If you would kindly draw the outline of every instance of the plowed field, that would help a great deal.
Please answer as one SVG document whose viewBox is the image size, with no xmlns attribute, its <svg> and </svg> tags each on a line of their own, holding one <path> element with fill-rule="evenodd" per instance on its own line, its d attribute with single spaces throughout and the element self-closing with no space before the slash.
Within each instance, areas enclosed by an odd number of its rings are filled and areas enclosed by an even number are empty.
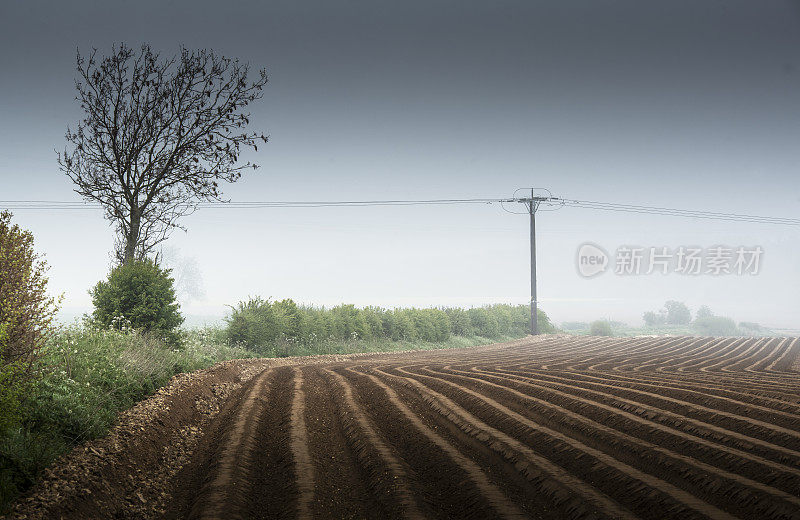
<svg viewBox="0 0 800 520">
<path fill-rule="evenodd" d="M 800 374 L 789 370 L 800 346 L 796 339 L 669 338 L 543 340 L 511 347 L 408 354 L 384 361 L 273 368 L 256 377 L 238 403 L 222 416 L 199 456 L 179 474 L 168 517 L 217 518 L 681 518 L 800 518 Z"/>
<path fill-rule="evenodd" d="M 800 374 L 796 366 L 800 345 L 796 338 L 710 338 L 684 337 L 590 338 L 540 337 L 507 344 L 460 350 L 410 353 L 317 364 L 290 364 L 265 368 L 228 399 L 204 433 L 190 459 L 170 479 L 163 517 L 203 519 L 232 518 L 433 518 L 478 519 L 502 518 L 715 519 L 800 519 Z"/>
</svg>

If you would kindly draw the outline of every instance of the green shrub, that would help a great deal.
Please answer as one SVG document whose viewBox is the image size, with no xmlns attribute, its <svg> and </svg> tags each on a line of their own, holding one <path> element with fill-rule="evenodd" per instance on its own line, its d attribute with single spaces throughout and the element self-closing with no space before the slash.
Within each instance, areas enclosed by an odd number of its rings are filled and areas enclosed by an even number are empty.
<svg viewBox="0 0 800 520">
<path fill-rule="evenodd" d="M 342 304 L 329 309 L 298 305 L 290 299 L 273 302 L 256 297 L 231 308 L 231 313 L 227 319 L 226 335 L 231 344 L 240 345 L 266 356 L 279 355 L 324 353 L 332 341 L 356 342 L 377 340 L 412 341 L 439 343 L 448 341 L 452 335 L 465 337 L 474 336 L 492 338 L 525 336 L 530 330 L 529 306 L 500 304 L 467 310 L 454 308 L 400 309 L 389 310 L 376 307 L 357 308 L 353 305 Z M 555 329 L 545 313 L 539 309 L 539 328 L 542 333 L 553 333 Z M 313 347 L 325 342 L 325 347 Z"/>
<path fill-rule="evenodd" d="M 99 324 L 121 328 L 127 325 L 139 330 L 158 335 L 173 345 L 180 344 L 180 336 L 176 330 L 183 322 L 174 288 L 174 282 L 169 269 L 162 269 L 153 261 L 147 259 L 127 262 L 112 269 L 106 281 L 100 281 L 90 292 L 95 309 L 92 318 Z"/>
<path fill-rule="evenodd" d="M 739 322 L 739 328 L 746 329 L 752 332 L 761 332 L 765 330 L 765 328 L 759 324 L 754 322 Z"/>
<path fill-rule="evenodd" d="M 467 311 L 472 328 L 477 335 L 490 338 L 496 337 L 500 335 L 500 331 L 496 317 L 486 308 L 472 308 Z"/>
<path fill-rule="evenodd" d="M 611 325 L 608 321 L 602 320 L 591 322 L 590 327 L 590 335 L 595 336 L 613 336 L 613 331 Z"/>
<path fill-rule="evenodd" d="M 543 310 L 537 308 L 537 316 L 538 328 L 540 333 L 545 334 L 555 333 L 557 329 L 552 323 L 549 318 Z M 526 324 L 530 324 L 530 318 L 526 319 Z"/>
<path fill-rule="evenodd" d="M 450 323 L 452 334 L 459 336 L 472 336 L 474 333 L 468 313 L 464 310 L 459 308 L 447 308 L 445 311 L 450 321 Z"/>
<path fill-rule="evenodd" d="M 589 323 L 587 322 L 569 321 L 571 322 L 561 322 L 561 328 L 567 331 L 589 330 Z"/>
<path fill-rule="evenodd" d="M 717 316 L 708 317 L 697 319 L 692 323 L 692 328 L 699 334 L 709 336 L 726 336 L 735 335 L 739 332 L 733 319 Z"/>
<path fill-rule="evenodd" d="M 21 418 L 22 399 L 25 394 L 25 387 L 28 382 L 25 377 L 25 369 L 17 363 L 9 363 L 0 365 L 0 438 L 18 424 Z"/>
<path fill-rule="evenodd" d="M 0 365 L 8 363 L 17 363 L 19 367 L 28 367 L 36 358 L 39 351 L 53 331 L 51 324 L 57 312 L 57 301 L 47 295 L 47 264 L 33 249 L 34 238 L 31 233 L 11 224 L 12 213 L 2 212 L 0 216 L 0 325 L 3 331 L 0 340 Z"/>
<path fill-rule="evenodd" d="M 42 349 L 42 355 L 37 364 L 39 379 L 28 384 L 20 397 L 21 407 L 16 427 L 0 435 L 0 516 L 13 497 L 30 486 L 45 467 L 70 448 L 86 440 L 106 434 L 119 412 L 129 408 L 168 382 L 173 375 L 206 367 L 221 360 L 254 356 L 249 351 L 228 347 L 222 334 L 214 329 L 187 332 L 181 349 L 171 348 L 155 335 L 133 330 L 100 329 L 93 327 L 72 326 L 57 332 Z"/>
<path fill-rule="evenodd" d="M 246 348 L 263 355 L 272 353 L 271 346 L 281 333 L 279 320 L 275 313 L 269 300 L 264 300 L 256 296 L 255 298 L 251 298 L 246 302 L 240 302 L 236 307 L 232 307 L 231 315 L 226 319 L 227 325 L 227 335 L 231 344 Z"/>
<path fill-rule="evenodd" d="M 672 300 L 666 302 L 664 307 L 666 311 L 666 323 L 672 325 L 685 325 L 691 323 L 691 312 L 687 306 L 682 302 Z"/>
</svg>

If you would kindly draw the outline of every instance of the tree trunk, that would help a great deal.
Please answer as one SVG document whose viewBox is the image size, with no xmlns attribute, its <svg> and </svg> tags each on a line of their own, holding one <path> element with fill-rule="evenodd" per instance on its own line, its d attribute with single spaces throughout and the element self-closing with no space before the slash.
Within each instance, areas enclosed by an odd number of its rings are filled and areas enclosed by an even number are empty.
<svg viewBox="0 0 800 520">
<path fill-rule="evenodd" d="M 132 209 L 130 215 L 130 224 L 127 236 L 125 237 L 126 243 L 123 261 L 123 264 L 127 264 L 135 259 L 136 246 L 137 246 L 139 239 L 141 219 L 141 213 L 138 208 L 136 209 Z"/>
</svg>

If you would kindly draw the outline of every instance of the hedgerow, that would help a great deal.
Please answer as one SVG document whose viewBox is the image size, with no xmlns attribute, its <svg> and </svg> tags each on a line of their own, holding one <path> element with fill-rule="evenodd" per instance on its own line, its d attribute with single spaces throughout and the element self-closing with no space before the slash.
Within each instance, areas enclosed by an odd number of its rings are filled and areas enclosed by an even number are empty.
<svg viewBox="0 0 800 520">
<path fill-rule="evenodd" d="M 386 309 L 375 307 L 358 308 L 353 305 L 341 305 L 330 308 L 297 305 L 293 300 L 272 301 L 258 297 L 253 297 L 232 307 L 228 317 L 226 331 L 229 342 L 265 355 L 288 355 L 293 352 L 292 345 L 302 346 L 304 352 L 318 343 L 333 341 L 383 340 L 402 341 L 443 342 L 454 336 L 497 338 L 504 336 L 521 336 L 527 334 L 530 328 L 529 306 L 501 304 L 469 309 L 451 308 L 430 308 Z M 539 327 L 541 332 L 554 332 L 554 328 L 545 314 L 539 310 Z"/>
<path fill-rule="evenodd" d="M 220 342 L 220 335 L 213 330 L 184 331 L 181 348 L 173 348 L 156 335 L 126 327 L 120 329 L 92 326 L 74 325 L 59 330 L 49 339 L 34 367 L 38 377 L 28 382 L 24 394 L 15 395 L 18 402 L 13 427 L 0 431 L 0 516 L 13 498 L 33 484 L 41 472 L 60 455 L 75 445 L 105 434 L 121 411 L 129 408 L 167 383 L 173 375 L 206 367 L 226 359 L 253 357 L 254 353 Z M 0 394 L 0 406 L 4 406 L 8 394 Z M 7 417 L 6 409 L 1 409 L 0 422 Z M 0 384 L 7 373 L 0 369 Z"/>
</svg>

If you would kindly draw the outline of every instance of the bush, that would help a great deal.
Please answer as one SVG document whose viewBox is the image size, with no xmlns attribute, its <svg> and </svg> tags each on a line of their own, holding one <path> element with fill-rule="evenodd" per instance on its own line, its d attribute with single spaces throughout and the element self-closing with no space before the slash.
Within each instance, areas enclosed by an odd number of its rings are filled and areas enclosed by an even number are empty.
<svg viewBox="0 0 800 520">
<path fill-rule="evenodd" d="M 736 335 L 738 331 L 736 324 L 732 319 L 718 316 L 713 316 L 709 317 L 697 319 L 692 323 L 692 326 L 699 334 L 709 336 L 725 336 Z"/>
<path fill-rule="evenodd" d="M 667 301 L 664 307 L 666 310 L 666 323 L 672 325 L 685 325 L 691 323 L 691 312 L 687 306 L 684 303 L 672 300 L 674 301 Z"/>
<path fill-rule="evenodd" d="M 763 328 L 760 324 L 753 322 L 740 322 L 739 327 L 743 329 L 747 329 L 752 332 L 759 332 L 764 331 L 764 326 Z"/>
<path fill-rule="evenodd" d="M 180 336 L 176 330 L 183 321 L 176 298 L 173 279 L 169 269 L 162 269 L 153 261 L 146 259 L 126 263 L 112 269 L 106 281 L 101 281 L 90 291 L 95 309 L 92 316 L 95 322 L 107 327 L 121 328 L 128 325 L 135 329 L 158 335 L 174 346 L 180 344 Z"/>
<path fill-rule="evenodd" d="M 457 308 L 447 308 L 445 311 L 450 321 L 452 334 L 459 336 L 470 336 L 474 334 L 474 331 L 471 325 L 469 316 L 465 310 Z"/>
<path fill-rule="evenodd" d="M 595 336 L 613 336 L 613 333 L 611 325 L 608 321 L 599 320 L 591 323 L 590 328 L 590 335 Z"/>
<path fill-rule="evenodd" d="M 29 366 L 36 358 L 39 351 L 53 331 L 51 324 L 58 310 L 56 299 L 47 296 L 47 264 L 33 249 L 33 234 L 11 224 L 12 213 L 2 212 L 0 216 L 0 326 L 3 330 L 0 340 L 0 364 L 13 363 Z"/>
<path fill-rule="evenodd" d="M 712 311 L 708 306 L 704 305 L 697 310 L 696 315 L 696 319 L 706 318 L 714 316 Z"/>
<path fill-rule="evenodd" d="M 251 298 L 246 302 L 240 302 L 236 307 L 232 307 L 231 315 L 226 319 L 228 339 L 232 345 L 236 345 L 246 348 L 263 355 L 271 354 L 271 344 L 277 339 L 281 332 L 279 320 L 275 313 L 269 300 L 264 300 L 256 296 L 255 298 Z"/>
<path fill-rule="evenodd" d="M 467 311 L 472 328 L 477 335 L 490 338 L 498 337 L 500 333 L 498 322 L 495 316 L 486 308 L 472 308 Z"/>
<path fill-rule="evenodd" d="M 128 408 L 168 382 L 174 374 L 196 370 L 226 359 L 253 357 L 251 352 L 229 347 L 219 342 L 222 337 L 214 330 L 191 331 L 186 333 L 182 349 L 172 349 L 154 335 L 136 331 L 73 326 L 56 332 L 42 349 L 42 355 L 37 364 L 41 378 L 27 385 L 20 410 L 18 426 L 0 436 L 0 516 L 13 497 L 33 484 L 40 473 L 60 455 L 75 445 L 106 433 L 120 411 Z"/>
<path fill-rule="evenodd" d="M 0 438 L 19 423 L 21 416 L 22 399 L 25 393 L 25 387 L 27 382 L 24 377 L 25 370 L 16 363 L 0 364 Z"/>
<path fill-rule="evenodd" d="M 537 308 L 537 319 L 539 332 L 545 334 L 552 333 L 556 333 L 556 328 L 551 322 L 549 318 L 543 310 Z M 530 318 L 526 318 L 526 323 L 529 327 L 530 322 Z"/>
<path fill-rule="evenodd" d="M 319 345 L 329 348 L 331 342 L 380 341 L 384 340 L 441 343 L 449 341 L 453 335 L 466 337 L 477 336 L 486 338 L 515 337 L 526 335 L 530 328 L 529 306 L 501 304 L 466 310 L 457 308 L 397 309 L 389 310 L 376 307 L 357 308 L 353 305 L 339 305 L 330 309 L 298 305 L 289 299 L 273 302 L 256 297 L 233 307 L 227 320 L 226 335 L 231 344 L 240 345 L 266 356 L 297 353 L 310 354 L 324 352 Z M 539 309 L 539 326 L 542 333 L 554 332 L 555 328 L 545 313 Z"/>
<path fill-rule="evenodd" d="M 643 315 L 643 319 L 646 326 L 650 327 L 654 327 L 666 324 L 666 312 L 662 310 L 658 313 L 651 311 L 645 312 Z"/>
</svg>

